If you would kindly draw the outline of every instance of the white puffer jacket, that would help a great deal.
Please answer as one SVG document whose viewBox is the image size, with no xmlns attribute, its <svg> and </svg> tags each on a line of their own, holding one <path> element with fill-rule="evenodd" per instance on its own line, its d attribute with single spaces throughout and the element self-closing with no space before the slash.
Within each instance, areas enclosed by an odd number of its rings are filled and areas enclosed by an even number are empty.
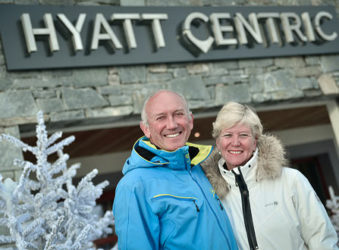
<svg viewBox="0 0 339 250">
<path fill-rule="evenodd" d="M 257 243 L 260 250 L 330 250 L 337 249 L 337 235 L 324 207 L 308 181 L 298 170 L 283 167 L 286 162 L 283 148 L 279 140 L 272 136 L 264 135 L 259 139 L 257 151 L 250 160 L 243 166 L 233 169 L 237 174 L 241 171 L 249 192 L 249 199 L 255 234 Z M 225 170 L 223 166 L 225 161 L 224 161 L 216 151 L 202 166 L 213 187 L 220 198 L 230 218 L 240 250 L 246 250 L 250 249 L 244 222 L 241 194 L 235 180 L 235 175 L 231 171 Z"/>
</svg>

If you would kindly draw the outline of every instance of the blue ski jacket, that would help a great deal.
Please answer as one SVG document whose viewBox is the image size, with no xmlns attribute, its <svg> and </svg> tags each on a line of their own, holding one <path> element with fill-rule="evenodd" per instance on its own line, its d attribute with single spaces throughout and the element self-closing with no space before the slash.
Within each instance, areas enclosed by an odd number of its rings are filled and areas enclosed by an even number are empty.
<svg viewBox="0 0 339 250">
<path fill-rule="evenodd" d="M 115 231 L 118 237 L 118 250 L 132 249 L 145 250 L 150 249 L 154 250 L 159 249 L 211 250 L 216 249 L 233 250 L 238 249 L 231 225 L 223 206 L 201 168 L 200 163 L 206 159 L 212 150 L 212 146 L 206 146 L 189 143 L 173 152 L 156 149 L 145 136 L 135 143 L 130 157 L 126 160 L 123 170 L 124 177 L 120 181 L 117 187 L 113 207 L 113 212 L 115 219 Z"/>
</svg>

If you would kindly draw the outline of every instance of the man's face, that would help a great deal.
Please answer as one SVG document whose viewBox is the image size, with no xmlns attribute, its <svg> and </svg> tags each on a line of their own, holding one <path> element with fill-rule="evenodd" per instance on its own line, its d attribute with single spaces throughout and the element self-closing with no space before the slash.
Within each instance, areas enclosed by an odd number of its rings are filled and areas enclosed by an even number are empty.
<svg viewBox="0 0 339 250">
<path fill-rule="evenodd" d="M 146 110 L 148 122 L 148 126 L 144 125 L 141 121 L 140 126 L 146 137 L 148 137 L 153 144 L 162 149 L 168 151 L 173 151 L 185 145 L 190 135 L 193 125 L 193 117 L 191 114 L 187 114 L 184 103 L 181 97 L 172 92 L 162 91 L 152 97 L 147 103 Z"/>
</svg>

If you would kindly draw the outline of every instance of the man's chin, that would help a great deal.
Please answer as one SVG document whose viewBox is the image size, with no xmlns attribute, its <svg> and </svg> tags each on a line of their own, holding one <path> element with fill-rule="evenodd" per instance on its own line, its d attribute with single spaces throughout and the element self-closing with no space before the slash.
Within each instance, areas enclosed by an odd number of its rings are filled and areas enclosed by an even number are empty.
<svg viewBox="0 0 339 250">
<path fill-rule="evenodd" d="M 184 146 L 186 144 L 181 142 L 180 142 L 178 143 L 170 143 L 166 145 L 166 150 L 169 151 L 174 151 Z"/>
</svg>

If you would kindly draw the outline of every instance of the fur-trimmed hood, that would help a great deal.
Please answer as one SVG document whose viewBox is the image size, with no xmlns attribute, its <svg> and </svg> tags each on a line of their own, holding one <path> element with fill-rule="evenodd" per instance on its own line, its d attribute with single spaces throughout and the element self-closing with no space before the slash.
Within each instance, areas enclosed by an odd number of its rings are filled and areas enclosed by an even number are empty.
<svg viewBox="0 0 339 250">
<path fill-rule="evenodd" d="M 280 141 L 275 137 L 271 135 L 262 135 L 259 139 L 257 144 L 258 150 L 258 158 L 256 176 L 256 181 L 260 181 L 266 179 L 275 179 L 281 175 L 282 167 L 287 165 L 287 160 L 285 157 L 285 151 Z M 201 165 L 206 175 L 213 187 L 215 191 L 220 198 L 224 198 L 229 191 L 228 185 L 222 176 L 219 170 L 218 163 L 221 157 L 216 148 L 215 148 L 209 157 Z"/>
</svg>

